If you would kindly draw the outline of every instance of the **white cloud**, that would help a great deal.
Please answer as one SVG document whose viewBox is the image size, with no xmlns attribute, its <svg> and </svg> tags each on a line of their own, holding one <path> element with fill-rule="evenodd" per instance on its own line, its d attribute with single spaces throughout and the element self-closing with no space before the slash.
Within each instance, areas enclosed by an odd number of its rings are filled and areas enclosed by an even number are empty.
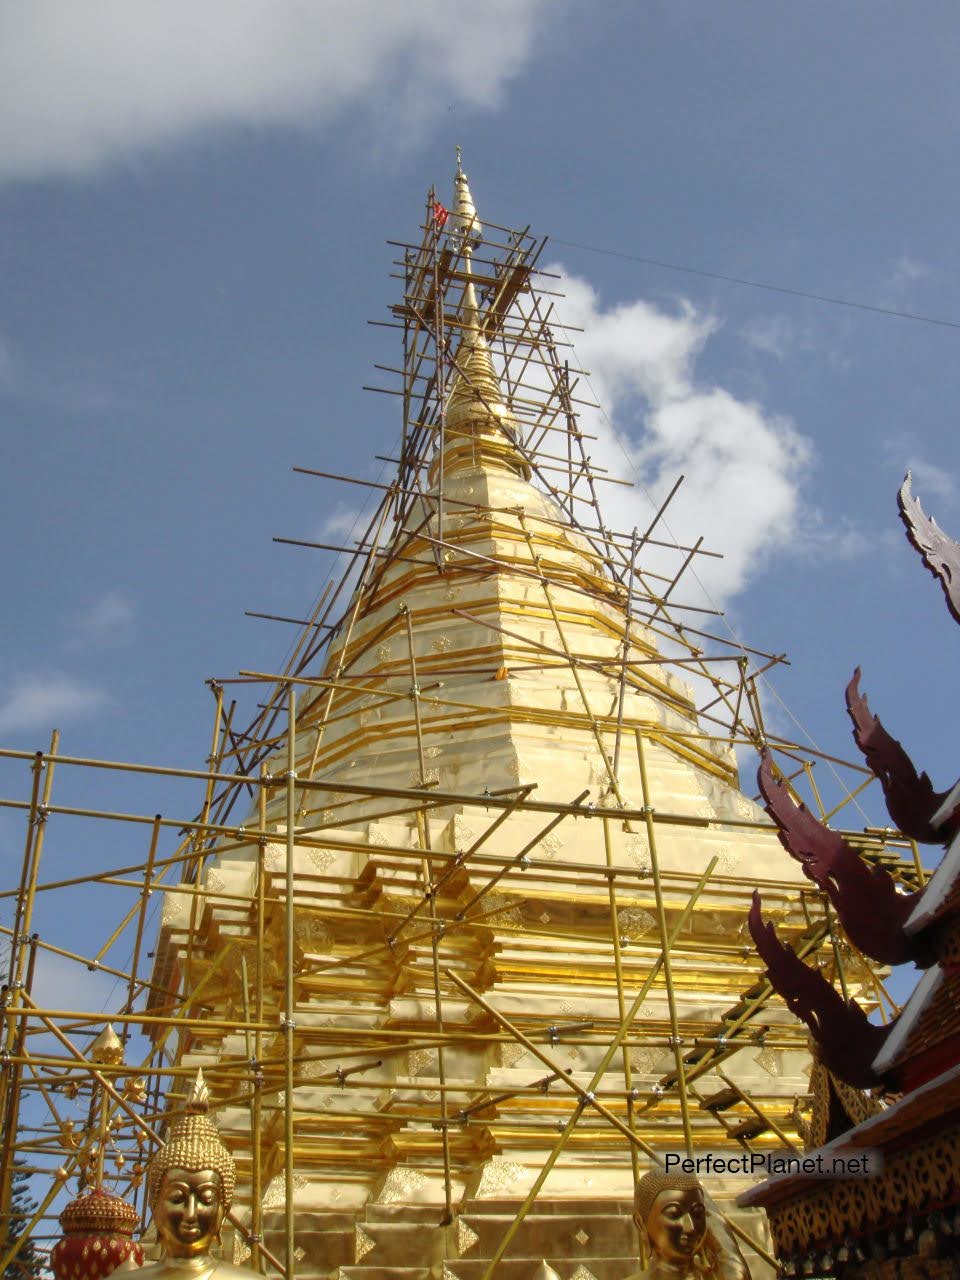
<svg viewBox="0 0 960 1280">
<path fill-rule="evenodd" d="M 366 527 L 365 523 L 361 523 L 361 509 L 339 505 L 337 509 L 323 520 L 319 527 L 316 540 L 321 541 L 333 538 L 347 545 L 347 540 L 354 540 L 361 537 Z"/>
<path fill-rule="evenodd" d="M 917 299 L 922 293 L 922 286 L 936 279 L 936 272 L 926 263 L 908 254 L 902 254 L 890 262 L 886 272 L 879 281 L 878 305 L 899 309 L 916 310 L 921 305 Z"/>
<path fill-rule="evenodd" d="M 789 353 L 813 348 L 811 322 L 798 323 L 795 318 L 781 313 L 756 315 L 740 326 L 739 335 L 748 346 L 764 355 L 769 355 L 782 362 Z"/>
<path fill-rule="evenodd" d="M 107 703 L 108 697 L 102 690 L 63 674 L 53 673 L 47 675 L 27 674 L 9 680 L 0 697 L 0 733 L 42 730 L 48 730 L 99 709 Z"/>
<path fill-rule="evenodd" d="M 135 618 L 132 602 L 120 592 L 112 590 L 104 593 L 88 604 L 74 619 L 68 638 L 69 647 L 103 646 L 126 643 L 133 635 Z"/>
<path fill-rule="evenodd" d="M 393 119 L 416 125 L 437 105 L 457 101 L 480 106 L 494 105 L 503 83 L 521 67 L 531 47 L 534 24 L 544 0 L 489 0 L 469 13 L 446 0 L 149 0 L 0 0 L 3 28 L 0 61 L 0 177 L 30 178 L 92 171 L 146 147 L 168 144 L 211 128 L 234 125 L 288 125 L 322 128 L 349 109 L 355 114 L 389 111 Z"/>
<path fill-rule="evenodd" d="M 960 494 L 956 478 L 953 474 L 916 456 L 908 458 L 907 469 L 912 473 L 914 492 L 920 495 L 928 495 L 941 500 L 951 506 L 956 503 Z"/>
<path fill-rule="evenodd" d="M 740 400 L 722 387 L 703 384 L 697 379 L 696 362 L 718 323 L 685 302 L 671 315 L 639 300 L 605 310 L 589 283 L 563 273 L 564 318 L 584 328 L 584 334 L 574 335 L 578 357 L 591 374 L 592 389 L 609 417 L 588 408 L 580 418 L 584 429 L 600 436 L 589 445 L 594 459 L 622 478 L 640 480 L 636 490 L 603 486 L 603 507 L 612 526 L 645 528 L 679 473 L 686 478 L 666 513 L 666 525 L 676 539 L 689 545 L 702 533 L 707 548 L 723 553 L 723 560 L 699 558 L 695 570 L 708 591 L 720 601 L 738 593 L 766 554 L 790 546 L 797 535 L 803 506 L 800 488 L 814 458 L 811 443 L 785 418 L 752 401 Z M 645 562 L 670 575 L 679 562 L 647 558 Z M 689 583 L 677 598 L 701 602 Z"/>
<path fill-rule="evenodd" d="M 828 559 L 834 561 L 852 560 L 882 545 L 888 549 L 898 544 L 899 539 L 892 528 L 868 534 L 859 524 L 842 514 L 834 526 L 826 526 L 819 512 L 807 509 L 802 528 L 797 529 L 793 546 L 797 551 L 812 559 Z"/>
<path fill-rule="evenodd" d="M 912 284 L 920 280 L 929 279 L 934 275 L 932 268 L 927 264 L 906 254 L 902 254 L 893 262 L 888 283 L 890 287 L 897 288 Z"/>
<path fill-rule="evenodd" d="M 914 452 L 914 440 L 908 432 L 888 436 L 882 443 L 883 460 L 895 469 L 901 479 L 908 470 L 912 474 L 914 491 L 929 511 L 931 498 L 953 507 L 960 499 L 960 484 L 956 475 L 952 472 Z"/>
<path fill-rule="evenodd" d="M 113 374 L 101 361 L 68 353 L 45 352 L 42 357 L 26 351 L 0 334 L 0 395 L 16 400 L 38 404 L 69 413 L 87 413 L 114 410 L 126 402 Z M 0 179 L 3 175 L 3 139 L 0 131 Z"/>
<path fill-rule="evenodd" d="M 100 1011 L 118 993 L 119 981 L 116 977 L 97 970 L 91 971 L 84 963 L 41 949 L 38 954 L 33 989 L 33 999 L 42 1008 L 74 1009 L 85 1011 Z"/>
</svg>

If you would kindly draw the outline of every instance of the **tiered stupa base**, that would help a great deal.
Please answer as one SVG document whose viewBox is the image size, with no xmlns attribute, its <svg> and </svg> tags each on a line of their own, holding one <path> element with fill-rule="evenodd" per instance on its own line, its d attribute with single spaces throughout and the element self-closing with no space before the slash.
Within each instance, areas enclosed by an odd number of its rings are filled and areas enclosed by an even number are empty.
<svg viewBox="0 0 960 1280">
<path fill-rule="evenodd" d="M 510 1199 L 467 1200 L 452 1225 L 442 1226 L 442 1206 L 370 1203 L 357 1215 L 338 1213 L 304 1215 L 296 1234 L 298 1255 L 296 1265 L 298 1280 L 457 1280 L 480 1280 L 516 1215 L 520 1202 Z M 543 1259 L 565 1280 L 624 1280 L 639 1269 L 637 1232 L 632 1219 L 633 1205 L 629 1200 L 539 1198 L 512 1240 L 507 1255 L 497 1264 L 496 1280 L 532 1280 Z M 276 1252 L 283 1249 L 283 1213 L 274 1212 L 265 1221 L 267 1246 Z M 759 1238 L 766 1236 L 759 1214 L 733 1209 L 732 1219 Z M 747 1260 L 754 1280 L 769 1280 L 772 1272 L 753 1254 Z"/>
</svg>

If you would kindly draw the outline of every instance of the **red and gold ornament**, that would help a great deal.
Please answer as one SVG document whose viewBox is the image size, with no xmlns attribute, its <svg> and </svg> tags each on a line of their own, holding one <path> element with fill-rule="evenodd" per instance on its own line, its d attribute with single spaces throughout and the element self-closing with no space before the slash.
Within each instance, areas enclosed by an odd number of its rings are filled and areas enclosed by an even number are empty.
<svg viewBox="0 0 960 1280">
<path fill-rule="evenodd" d="M 49 1258 L 56 1280 L 103 1280 L 122 1264 L 127 1262 L 138 1267 L 143 1264 L 144 1254 L 141 1245 L 132 1238 L 140 1217 L 135 1208 L 119 1197 L 98 1188 L 80 1195 L 68 1204 L 58 1218 L 65 1234 L 54 1247 Z"/>
</svg>

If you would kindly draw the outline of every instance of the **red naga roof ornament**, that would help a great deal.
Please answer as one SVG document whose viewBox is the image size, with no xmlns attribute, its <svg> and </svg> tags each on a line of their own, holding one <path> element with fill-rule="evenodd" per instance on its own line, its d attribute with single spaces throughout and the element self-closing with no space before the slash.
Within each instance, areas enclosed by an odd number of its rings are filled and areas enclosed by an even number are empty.
<svg viewBox="0 0 960 1280">
<path fill-rule="evenodd" d="M 899 964 L 912 961 L 925 968 L 933 959 L 919 943 L 904 932 L 904 927 L 922 892 L 907 895 L 898 891 L 895 881 L 883 867 L 869 867 L 840 834 L 823 825 L 805 806 L 794 801 L 786 784 L 774 775 L 772 761 L 765 751 L 758 772 L 758 784 L 767 812 L 776 824 L 781 844 L 802 867 L 804 874 L 828 895 L 851 942 L 867 955 L 884 964 Z"/>
<path fill-rule="evenodd" d="M 756 890 L 748 917 L 749 929 L 760 956 L 766 965 L 768 979 L 792 1012 L 807 1024 L 817 1042 L 818 1054 L 826 1068 L 848 1083 L 860 1088 L 874 1087 L 881 1082 L 871 1065 L 884 1045 L 894 1023 L 883 1026 L 872 1024 L 855 1000 L 845 1001 L 819 971 L 806 965 L 790 947 L 780 942 L 774 924 L 762 921 L 760 893 Z"/>
<path fill-rule="evenodd" d="M 870 867 L 840 834 L 829 829 L 792 797 L 788 785 L 776 775 L 768 753 L 762 753 L 758 777 L 759 789 L 785 849 L 799 862 L 808 878 L 827 894 L 850 941 L 863 952 L 883 964 L 914 963 L 920 967 L 942 969 L 923 920 L 936 914 L 925 905 L 932 881 L 913 894 L 902 893 L 884 867 Z M 872 1024 L 855 1000 L 844 1000 L 824 978 L 779 941 L 774 926 L 762 920 L 762 901 L 757 891 L 748 918 L 749 930 L 773 985 L 794 1014 L 810 1026 L 825 1066 L 850 1084 L 865 1088 L 897 1082 L 883 1065 L 902 1036 L 896 1029 L 904 1015 L 883 1027 Z M 855 743 L 881 784 L 888 812 L 901 833 L 925 844 L 955 841 L 960 831 L 960 783 L 944 792 L 936 792 L 926 772 L 919 772 L 901 744 L 888 733 L 859 690 L 859 667 L 845 690 Z M 898 494 L 898 506 L 910 540 L 933 575 L 940 581 L 951 615 L 960 623 L 960 545 L 943 533 L 912 494 L 909 472 Z M 953 854 L 935 879 L 954 878 Z M 943 882 L 934 888 L 938 902 L 947 892 Z"/>
</svg>

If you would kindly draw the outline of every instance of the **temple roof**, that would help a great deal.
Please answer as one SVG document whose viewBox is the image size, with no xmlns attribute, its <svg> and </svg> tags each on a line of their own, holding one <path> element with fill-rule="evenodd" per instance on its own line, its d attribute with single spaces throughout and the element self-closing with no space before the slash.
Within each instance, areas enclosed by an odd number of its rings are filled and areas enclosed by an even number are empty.
<svg viewBox="0 0 960 1280">
<path fill-rule="evenodd" d="M 909 1074 L 912 1070 L 927 1075 L 943 1066 L 942 1055 L 956 1059 L 960 1054 L 960 967 L 936 964 L 926 971 L 895 1022 L 888 1038 L 874 1061 L 874 1068 L 879 1076 L 899 1078 L 898 1072 Z"/>
<path fill-rule="evenodd" d="M 905 928 L 908 933 L 916 934 L 960 910 L 960 833 L 953 839 L 944 856 L 928 882 L 921 897 L 906 923 Z"/>
<path fill-rule="evenodd" d="M 934 1120 L 946 1123 L 960 1111 L 960 1063 L 950 1068 L 867 1120 L 815 1151 L 805 1154 L 815 1159 L 820 1154 L 829 1169 L 833 1158 L 848 1159 L 868 1150 L 896 1151 L 908 1142 L 911 1136 Z M 737 1201 L 742 1207 L 770 1206 L 816 1187 L 821 1180 L 792 1173 L 774 1175 L 741 1195 Z"/>
</svg>

